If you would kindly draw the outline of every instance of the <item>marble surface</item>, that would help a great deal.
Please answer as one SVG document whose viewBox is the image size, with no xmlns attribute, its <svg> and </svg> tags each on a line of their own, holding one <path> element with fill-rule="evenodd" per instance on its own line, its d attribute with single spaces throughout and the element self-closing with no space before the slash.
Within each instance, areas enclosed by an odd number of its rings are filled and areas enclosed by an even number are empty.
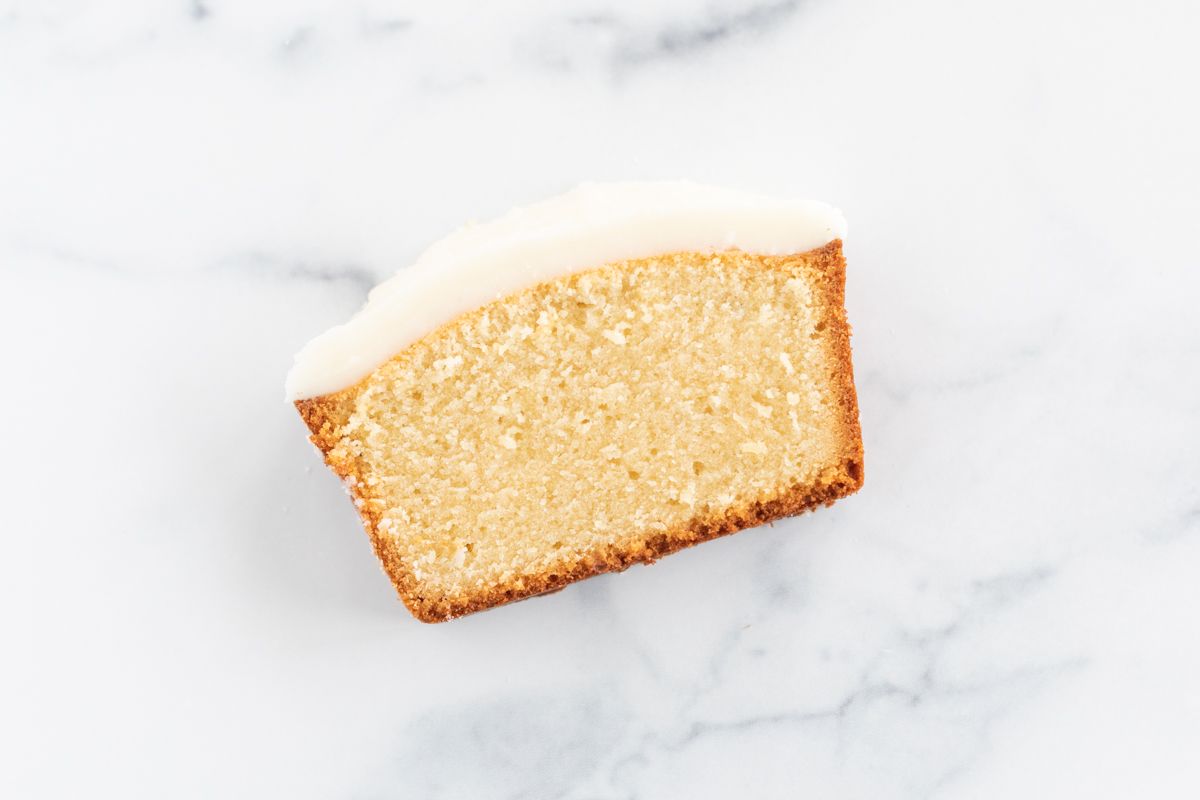
<svg viewBox="0 0 1200 800">
<path fill-rule="evenodd" d="M 1197 6 L 1192 2 L 884 2 L 880 0 L 445 3 L 0 0 L 0 316 L 5 362 L 0 581 L 4 633 L 1 794 L 11 797 L 565 798 L 575 800 L 663 798 L 1194 797 L 1200 795 L 1200 299 Z M 321 465 L 281 389 L 294 350 L 361 304 L 367 289 L 452 226 L 592 180 L 675 177 L 824 199 L 841 207 L 850 221 L 848 295 L 867 457 L 866 488 L 832 509 L 719 541 L 540 599 L 435 627 L 414 622 L 395 599 L 337 482 Z"/>
</svg>

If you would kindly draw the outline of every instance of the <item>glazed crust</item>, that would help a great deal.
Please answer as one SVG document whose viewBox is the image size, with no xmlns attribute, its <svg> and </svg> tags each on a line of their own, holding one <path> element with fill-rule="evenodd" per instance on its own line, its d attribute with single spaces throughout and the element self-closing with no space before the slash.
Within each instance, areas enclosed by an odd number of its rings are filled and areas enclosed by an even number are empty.
<svg viewBox="0 0 1200 800">
<path fill-rule="evenodd" d="M 822 293 L 824 314 L 818 328 L 827 331 L 831 361 L 835 366 L 835 390 L 841 414 L 838 434 L 842 452 L 838 463 L 823 471 L 815 481 L 795 485 L 777 496 L 767 496 L 714 513 L 697 515 L 679 528 L 651 534 L 636 542 L 606 547 L 537 574 L 521 576 L 506 584 L 468 595 L 455 597 L 427 596 L 394 547 L 392 539 L 380 531 L 381 520 L 359 496 L 357 490 L 361 476 L 354 474 L 354 464 L 329 458 L 339 439 L 338 431 L 352 413 L 357 387 L 294 403 L 310 432 L 310 440 L 322 451 L 329 466 L 342 477 L 356 503 L 376 553 L 404 604 L 418 620 L 430 623 L 444 621 L 511 602 L 558 590 L 573 582 L 607 572 L 621 571 L 637 563 L 649 564 L 662 557 L 695 544 L 826 505 L 857 491 L 863 484 L 864 475 L 862 442 L 850 347 L 850 329 L 844 309 L 845 266 L 841 240 L 835 240 L 806 254 L 823 278 L 818 290 Z"/>
</svg>

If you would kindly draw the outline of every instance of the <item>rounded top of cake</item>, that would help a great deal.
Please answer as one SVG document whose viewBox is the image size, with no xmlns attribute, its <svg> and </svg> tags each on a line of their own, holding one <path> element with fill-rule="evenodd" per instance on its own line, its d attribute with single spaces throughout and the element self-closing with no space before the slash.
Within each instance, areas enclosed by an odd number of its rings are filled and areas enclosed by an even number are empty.
<svg viewBox="0 0 1200 800">
<path fill-rule="evenodd" d="M 661 182 L 588 183 L 560 196 L 510 211 L 493 221 L 465 226 L 428 247 L 415 262 L 372 290 L 364 307 L 353 318 L 310 341 L 296 356 L 285 386 L 289 401 L 329 394 L 350 387 L 409 344 L 461 314 L 538 283 L 611 262 L 672 252 L 737 249 L 755 254 L 774 255 L 804 252 L 845 236 L 846 221 L 838 210 L 819 202 L 780 198 L 680 181 Z"/>
</svg>

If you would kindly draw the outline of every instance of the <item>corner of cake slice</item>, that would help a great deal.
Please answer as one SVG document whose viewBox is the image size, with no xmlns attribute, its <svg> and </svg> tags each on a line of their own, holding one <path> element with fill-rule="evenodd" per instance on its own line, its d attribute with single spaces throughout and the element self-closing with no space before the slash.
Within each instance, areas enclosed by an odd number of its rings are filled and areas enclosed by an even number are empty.
<svg viewBox="0 0 1200 800">
<path fill-rule="evenodd" d="M 819 506 L 855 492 L 863 482 L 863 456 L 844 302 L 843 219 L 824 204 L 781 200 L 685 183 L 594 184 L 455 233 L 428 249 L 414 265 L 375 289 L 357 317 L 313 341 L 298 355 L 287 390 L 331 468 L 346 481 L 380 559 L 403 601 L 419 620 L 440 621 L 557 589 L 582 578 L 653 560 L 699 542 Z"/>
</svg>

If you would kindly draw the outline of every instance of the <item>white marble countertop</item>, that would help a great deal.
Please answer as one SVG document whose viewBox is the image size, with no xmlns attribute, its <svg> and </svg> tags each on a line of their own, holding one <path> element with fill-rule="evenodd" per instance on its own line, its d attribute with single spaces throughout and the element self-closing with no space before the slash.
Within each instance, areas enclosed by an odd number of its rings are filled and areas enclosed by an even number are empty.
<svg viewBox="0 0 1200 800">
<path fill-rule="evenodd" d="M 192 0 L 103 3 L 0 0 L 0 323 L 5 341 L 0 586 L 7 652 L 2 661 L 3 797 L 563 798 L 581 800 L 672 798 L 1200 797 L 1200 792 L 1200 139 L 1195 3 L 810 0 L 806 2 L 527 0 L 514 4 Z M 827 200 L 850 219 L 848 299 L 868 464 L 863 492 L 828 510 L 715 542 L 553 595 L 435 627 L 416 623 L 394 597 L 336 480 L 321 466 L 281 388 L 293 352 L 311 336 L 352 313 L 370 287 L 450 228 L 591 180 L 672 177 Z"/>
</svg>

